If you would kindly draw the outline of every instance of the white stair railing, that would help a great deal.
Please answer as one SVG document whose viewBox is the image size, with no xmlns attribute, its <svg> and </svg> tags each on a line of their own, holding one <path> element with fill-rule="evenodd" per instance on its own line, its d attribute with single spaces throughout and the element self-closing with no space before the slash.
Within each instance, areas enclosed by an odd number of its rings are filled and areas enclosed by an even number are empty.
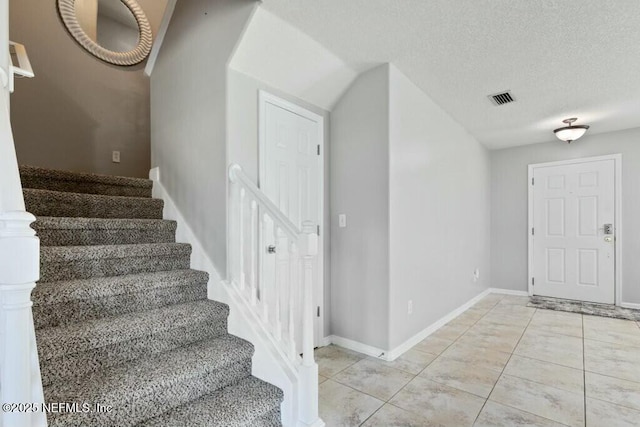
<svg viewBox="0 0 640 427">
<path fill-rule="evenodd" d="M 9 66 L 9 71 L 0 65 L 0 162 L 0 403 L 2 407 L 0 414 L 0 427 L 47 426 L 46 417 L 43 411 L 43 394 L 32 313 L 31 293 L 39 276 L 39 241 L 30 225 L 36 218 L 25 210 L 8 109 L 8 91 L 13 88 L 12 83 L 15 67 Z M 3 0 L 0 4 L 0 22 L 7 23 L 7 3 Z M 0 59 L 8 59 L 8 49 L 1 47 Z M 19 54 L 24 62 L 25 50 L 20 47 Z"/>
<path fill-rule="evenodd" d="M 229 168 L 231 203 L 231 216 L 233 243 L 230 247 L 230 270 L 228 283 L 235 288 L 263 325 L 282 358 L 293 368 L 297 377 L 298 426 L 324 426 L 318 415 L 318 368 L 314 356 L 313 268 L 318 252 L 318 240 L 316 224 L 305 221 L 300 231 L 260 189 L 248 178 L 239 165 L 235 164 Z M 265 257 L 269 254 L 276 255 L 271 270 L 266 268 Z"/>
</svg>

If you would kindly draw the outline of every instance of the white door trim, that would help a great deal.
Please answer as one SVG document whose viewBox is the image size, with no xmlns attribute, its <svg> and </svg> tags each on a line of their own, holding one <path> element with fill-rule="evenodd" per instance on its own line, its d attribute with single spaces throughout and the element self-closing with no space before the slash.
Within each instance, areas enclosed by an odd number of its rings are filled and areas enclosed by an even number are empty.
<svg viewBox="0 0 640 427">
<path fill-rule="evenodd" d="M 532 277 L 533 279 L 533 240 L 531 230 L 533 227 L 533 187 L 532 182 L 534 169 L 544 167 L 557 166 L 593 162 L 605 160 L 614 160 L 615 176 L 615 219 L 616 223 L 615 232 L 615 274 L 614 278 L 615 282 L 615 305 L 621 306 L 622 274 L 622 241 L 623 237 L 622 228 L 622 154 L 608 155 L 542 163 L 528 165 L 528 227 L 527 231 L 528 239 L 528 292 L 531 297 L 533 294 Z"/>
<path fill-rule="evenodd" d="M 320 230 L 318 242 L 318 256 L 317 260 L 318 274 L 317 279 L 319 286 L 316 287 L 316 300 L 320 305 L 320 316 L 316 318 L 314 343 L 316 347 L 322 346 L 324 335 L 324 312 L 326 305 L 324 299 L 324 240 L 323 236 L 326 225 L 324 221 L 324 167 L 325 163 L 324 156 L 325 151 L 324 142 L 324 117 L 283 99 L 273 95 L 263 90 L 258 90 L 258 98 L 259 96 L 258 104 L 259 108 L 258 115 L 259 131 L 258 140 L 259 146 L 258 157 L 259 161 L 258 174 L 258 187 L 261 188 L 261 183 L 265 181 L 266 165 L 265 157 L 266 147 L 266 132 L 265 123 L 263 119 L 266 115 L 266 104 L 269 103 L 287 110 L 302 117 L 307 118 L 318 123 L 318 142 L 320 146 L 320 155 L 318 156 L 319 168 L 319 192 L 320 198 L 318 206 L 319 206 Z"/>
</svg>

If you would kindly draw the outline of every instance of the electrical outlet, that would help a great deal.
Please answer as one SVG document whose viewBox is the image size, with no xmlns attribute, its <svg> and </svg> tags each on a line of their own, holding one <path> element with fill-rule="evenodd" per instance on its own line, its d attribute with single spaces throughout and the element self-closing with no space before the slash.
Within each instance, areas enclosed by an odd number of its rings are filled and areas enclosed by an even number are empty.
<svg viewBox="0 0 640 427">
<path fill-rule="evenodd" d="M 339 214 L 338 217 L 338 225 L 341 229 L 342 228 L 346 227 L 346 214 Z"/>
<path fill-rule="evenodd" d="M 413 304 L 412 300 L 409 300 L 408 303 L 408 313 L 410 316 L 413 312 Z"/>
<path fill-rule="evenodd" d="M 473 273 L 473 281 L 476 282 L 479 280 L 480 276 L 480 272 L 478 268 L 476 268 Z"/>
<path fill-rule="evenodd" d="M 112 151 L 112 162 L 115 163 L 120 163 L 120 151 Z"/>
</svg>

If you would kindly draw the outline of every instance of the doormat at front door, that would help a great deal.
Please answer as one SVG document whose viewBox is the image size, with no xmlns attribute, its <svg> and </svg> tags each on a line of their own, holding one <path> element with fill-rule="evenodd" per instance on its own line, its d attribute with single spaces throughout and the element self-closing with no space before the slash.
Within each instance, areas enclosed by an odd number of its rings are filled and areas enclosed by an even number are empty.
<svg viewBox="0 0 640 427">
<path fill-rule="evenodd" d="M 640 321 L 640 310 L 619 307 L 613 305 L 562 299 L 537 296 L 532 296 L 527 306 L 536 308 L 560 311 L 572 312 L 590 315 L 636 321 Z"/>
</svg>

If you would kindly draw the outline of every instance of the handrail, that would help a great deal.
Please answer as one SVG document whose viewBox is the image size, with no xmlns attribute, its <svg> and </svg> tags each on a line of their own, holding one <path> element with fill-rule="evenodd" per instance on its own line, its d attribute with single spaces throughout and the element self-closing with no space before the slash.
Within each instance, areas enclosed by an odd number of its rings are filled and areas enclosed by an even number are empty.
<svg viewBox="0 0 640 427">
<path fill-rule="evenodd" d="M 279 225 L 287 234 L 292 239 L 298 240 L 303 233 L 296 227 L 280 210 L 248 177 L 243 171 L 241 167 L 237 164 L 233 164 L 229 169 L 229 177 L 232 183 L 241 183 L 244 188 L 249 191 L 254 198 L 260 203 L 267 212 Z"/>
<path fill-rule="evenodd" d="M 325 426 L 318 414 L 318 366 L 314 358 L 314 318 L 313 299 L 314 261 L 318 253 L 318 237 L 315 223 L 304 221 L 301 230 L 289 220 L 279 208 L 250 180 L 239 165 L 234 164 L 229 167 L 230 191 L 229 263 L 228 282 L 240 295 L 277 349 L 283 363 L 293 367 L 296 380 L 297 424 L 301 426 Z M 268 264 L 272 269 L 263 268 Z"/>
<path fill-rule="evenodd" d="M 12 94 L 14 90 L 14 76 L 18 75 L 23 77 L 32 78 L 35 76 L 29 59 L 24 45 L 9 40 L 9 46 L 13 48 L 19 65 L 16 66 L 12 64 L 9 67 L 9 90 Z"/>
</svg>

